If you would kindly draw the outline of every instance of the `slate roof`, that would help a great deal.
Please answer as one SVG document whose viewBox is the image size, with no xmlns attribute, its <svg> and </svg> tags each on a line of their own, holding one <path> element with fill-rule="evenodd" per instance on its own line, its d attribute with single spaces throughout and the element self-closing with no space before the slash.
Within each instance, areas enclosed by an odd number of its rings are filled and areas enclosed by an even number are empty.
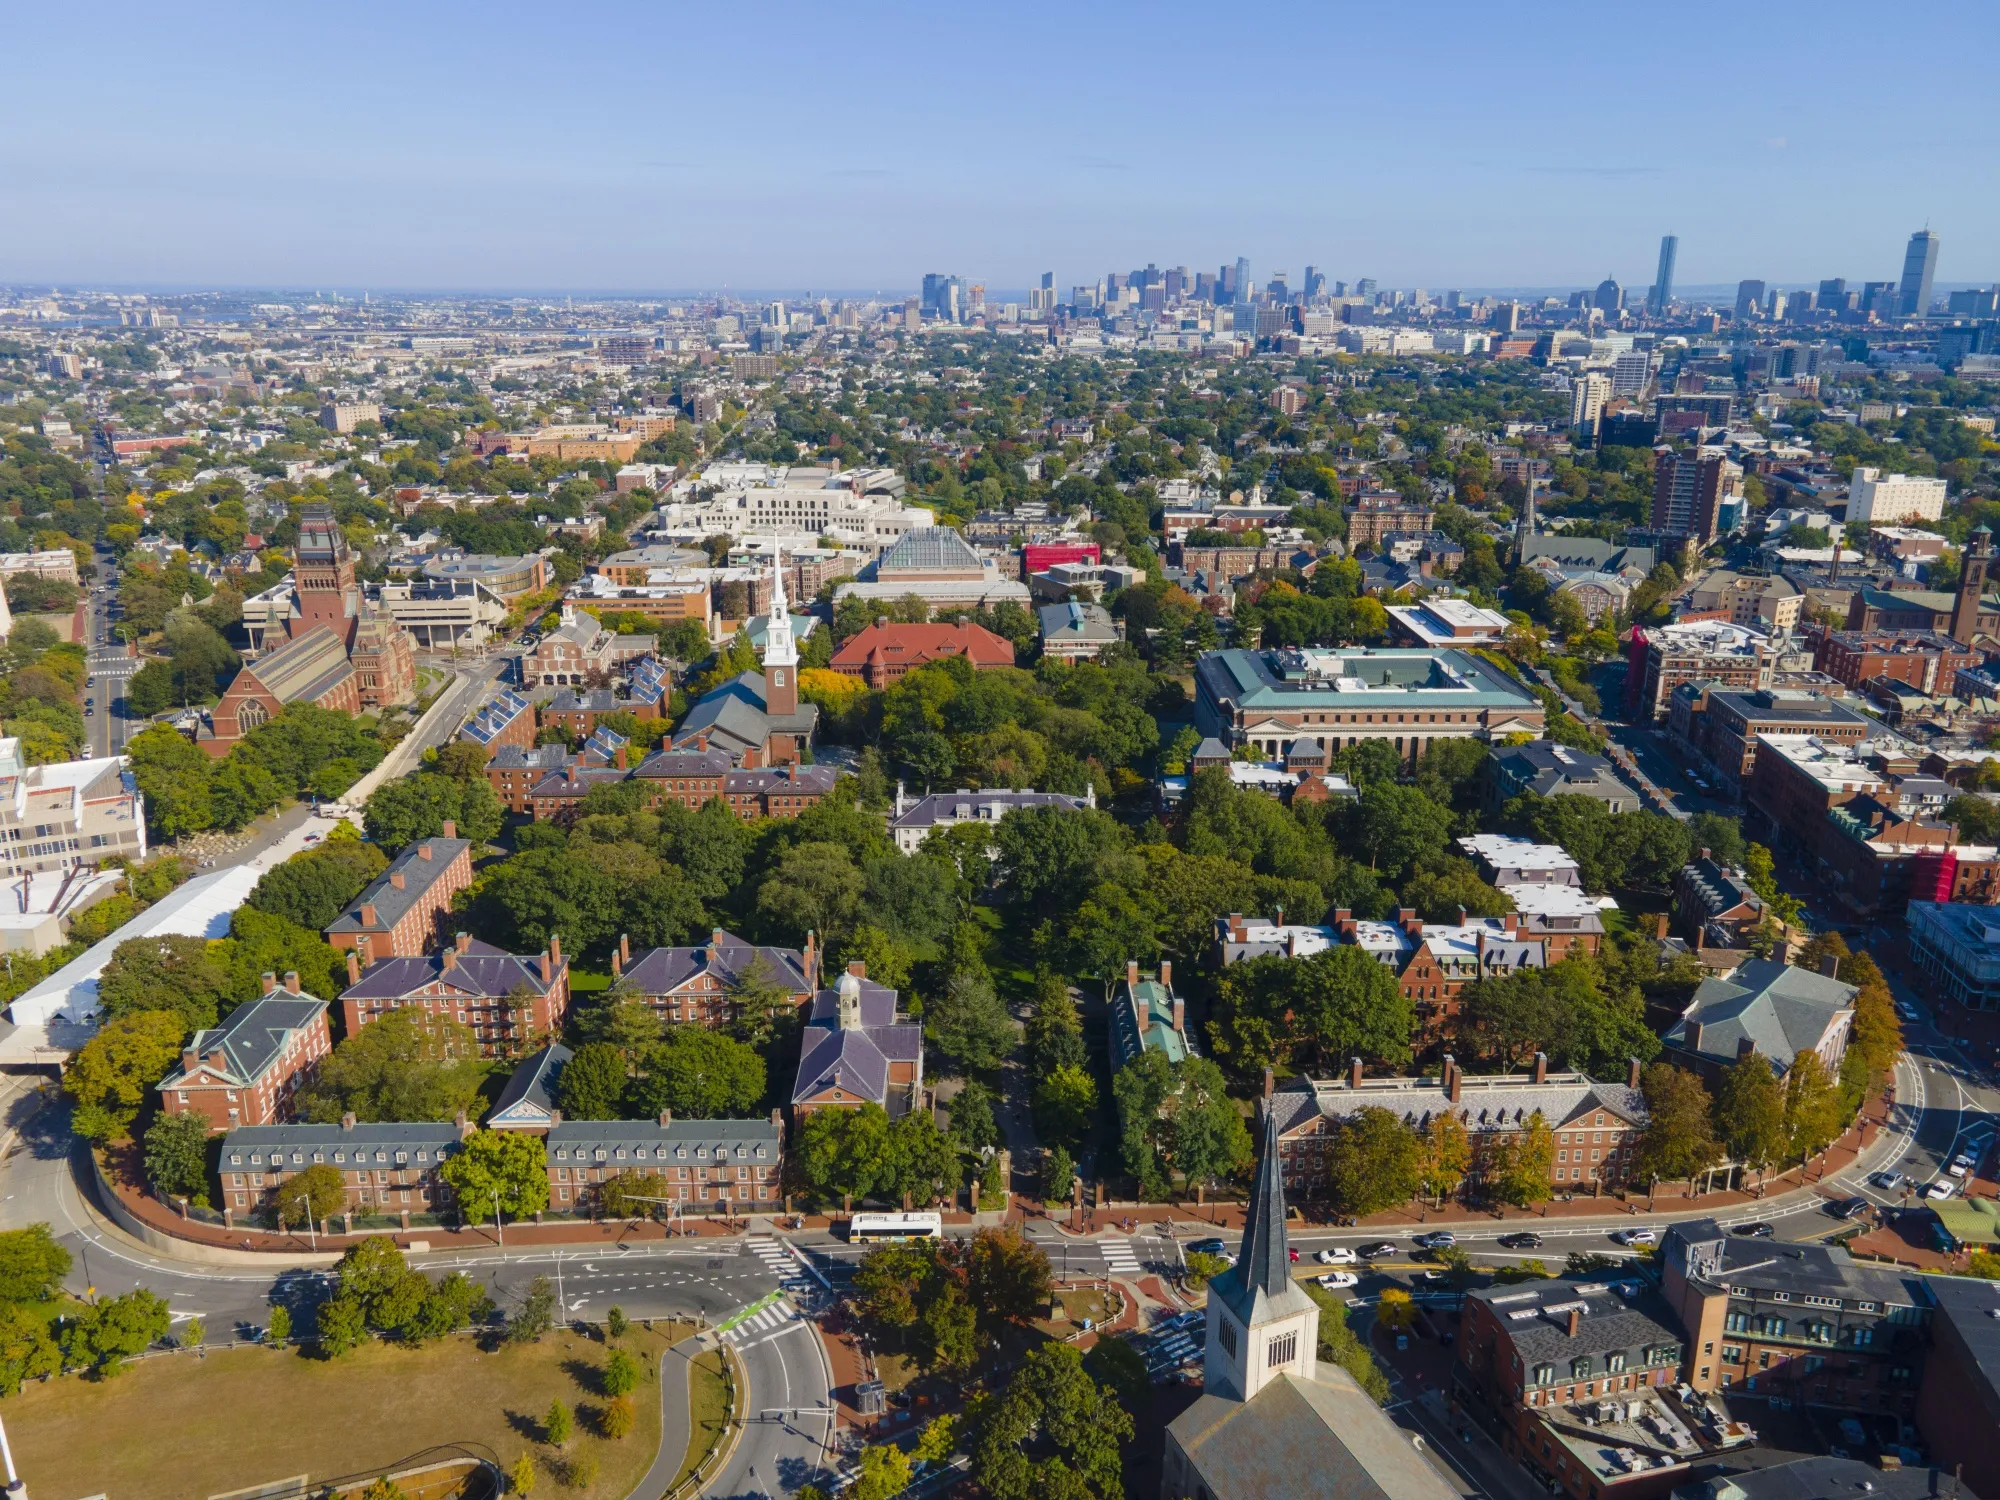
<svg viewBox="0 0 2000 1500">
<path fill-rule="evenodd" d="M 1120 639 L 1109 612 L 1095 604 L 1071 602 L 1041 606 L 1037 611 L 1043 641 L 1079 640 L 1109 644 Z"/>
<path fill-rule="evenodd" d="M 246 663 L 243 670 L 282 703 L 311 702 L 321 697 L 354 673 L 343 642 L 328 626 L 318 626 Z"/>
<path fill-rule="evenodd" d="M 625 778 L 630 772 L 613 766 L 587 766 L 579 761 L 565 765 L 545 776 L 530 789 L 530 797 L 547 797 L 570 796 L 580 799 L 595 786 L 614 783 Z"/>
<path fill-rule="evenodd" d="M 457 1148 L 462 1138 L 459 1126 L 452 1122 L 418 1122 L 414 1123 L 290 1124 L 241 1127 L 228 1131 L 223 1140 L 222 1159 L 231 1166 L 241 1165 L 250 1154 L 299 1153 L 306 1163 L 330 1160 L 333 1152 L 383 1152 L 433 1150 L 441 1156 Z"/>
<path fill-rule="evenodd" d="M 737 759 L 750 749 L 761 749 L 773 733 L 799 734 L 809 738 L 816 727 L 819 711 L 816 705 L 801 701 L 795 714 L 779 716 L 766 712 L 766 682 L 761 672 L 746 671 L 713 689 L 694 704 L 675 733 L 672 744 L 677 748 L 693 743 L 706 731 L 712 748 L 722 748 Z"/>
<path fill-rule="evenodd" d="M 792 1097 L 795 1103 L 836 1087 L 887 1106 L 889 1062 L 921 1059 L 921 1027 L 916 1023 L 897 1019 L 897 992 L 867 979 L 861 981 L 861 1027 L 844 1031 L 838 1024 L 838 990 L 825 988 L 815 994 L 801 1044 L 801 1056 Z"/>
<path fill-rule="evenodd" d="M 1467 1299 L 1485 1301 L 1519 1353 L 1530 1385 L 1535 1363 L 1554 1363 L 1566 1378 L 1568 1360 L 1583 1355 L 1597 1356 L 1622 1350 L 1631 1354 L 1630 1367 L 1642 1368 L 1647 1364 L 1635 1351 L 1669 1345 L 1679 1351 L 1684 1343 L 1676 1317 L 1662 1295 L 1646 1281 L 1604 1273 L 1587 1280 L 1558 1279 L 1470 1290 Z M 1568 1309 L 1579 1308 L 1578 1333 L 1568 1333 Z"/>
<path fill-rule="evenodd" d="M 718 749 L 702 751 L 690 747 L 678 750 L 663 749 L 650 756 L 637 767 L 633 774 L 646 779 L 687 778 L 723 775 L 731 769 L 732 761 L 728 754 Z"/>
<path fill-rule="evenodd" d="M 1687 1271 L 1690 1279 L 1747 1292 L 1850 1297 L 1893 1305 L 1929 1308 L 1934 1289 L 1945 1280 L 1891 1266 L 1857 1263 L 1844 1247 L 1790 1242 L 1774 1250 L 1771 1242 L 1728 1236 L 1712 1217 L 1675 1222 L 1667 1228 L 1661 1248 L 1662 1262 L 1687 1268 L 1689 1255 L 1697 1251 L 1704 1262 Z"/>
<path fill-rule="evenodd" d="M 1881 1468 L 1855 1459 L 1818 1455 L 1736 1471 L 1674 1490 L 1675 1500 L 1858 1500 L 1928 1500 L 1949 1494 L 1960 1500 L 1974 1500 L 1972 1491 L 1961 1482 L 1926 1467 Z"/>
<path fill-rule="evenodd" d="M 1494 774 L 1511 787 L 1545 797 L 1562 794 L 1596 795 L 1610 793 L 1627 796 L 1634 795 L 1617 778 L 1611 762 L 1605 757 L 1544 740 L 1492 750 Z"/>
<path fill-rule="evenodd" d="M 1551 1074 L 1538 1086 L 1526 1075 L 1474 1076 L 1461 1074 L 1461 1098 L 1455 1105 L 1448 1099 L 1439 1077 L 1366 1079 L 1359 1090 L 1349 1087 L 1344 1076 L 1336 1080 L 1294 1079 L 1276 1089 L 1267 1107 L 1285 1133 L 1319 1115 L 1338 1122 L 1357 1114 L 1364 1108 L 1383 1108 L 1413 1128 L 1426 1129 L 1433 1118 L 1445 1112 L 1455 1113 L 1471 1132 L 1520 1130 L 1537 1110 L 1552 1128 L 1584 1111 L 1601 1108 L 1627 1122 L 1643 1125 L 1649 1118 L 1642 1090 L 1619 1083 L 1599 1082 L 1579 1073 Z"/>
<path fill-rule="evenodd" d="M 1852 1007 L 1858 988 L 1813 971 L 1765 959 L 1750 959 L 1726 978 L 1710 978 L 1699 985 L 1687 1010 L 1663 1038 L 1669 1045 L 1689 1052 L 1693 1025 L 1702 1024 L 1699 1056 L 1733 1064 L 1738 1055 L 1740 1039 L 1747 1037 L 1781 1075 L 1800 1051 L 1817 1049 L 1838 1016 Z"/>
<path fill-rule="evenodd" d="M 676 1120 L 663 1124 L 655 1120 L 563 1121 L 550 1129 L 546 1148 L 551 1159 L 576 1158 L 593 1159 L 600 1148 L 614 1164 L 622 1154 L 629 1160 L 776 1159 L 780 1144 L 782 1127 L 767 1119 Z"/>
<path fill-rule="evenodd" d="M 657 947 L 640 952 L 624 967 L 623 988 L 641 994 L 669 994 L 700 974 L 711 974 L 732 987 L 760 963 L 775 982 L 795 993 L 805 993 L 811 986 L 803 953 L 795 949 L 754 945 L 721 929 L 714 930 L 708 943 L 699 946 Z"/>
<path fill-rule="evenodd" d="M 1762 908 L 1762 899 L 1750 888 L 1742 875 L 1710 858 L 1700 858 L 1681 869 L 1680 880 L 1711 918 L 1746 904 L 1754 910 Z"/>
<path fill-rule="evenodd" d="M 555 1108 L 554 1095 L 563 1068 L 573 1055 L 572 1050 L 559 1043 L 553 1042 L 527 1058 L 514 1070 L 487 1119 L 488 1126 L 517 1123 L 507 1117 L 517 1113 L 520 1124 L 546 1121 Z"/>
<path fill-rule="evenodd" d="M 1402 1429 L 1389 1419 L 1344 1370 L 1321 1362 L 1312 1381 L 1281 1375 L 1247 1403 L 1206 1393 L 1169 1425 L 1176 1443 L 1201 1472 L 1216 1500 L 1456 1500 L 1457 1491 L 1447 1486 Z"/>
<path fill-rule="evenodd" d="M 568 751 L 559 743 L 524 747 L 510 744 L 501 746 L 493 755 L 488 764 L 489 768 L 516 769 L 529 769 L 543 771 L 560 771 L 568 762 Z"/>
<path fill-rule="evenodd" d="M 617 695 L 609 688 L 587 690 L 581 693 L 568 689 L 559 690 L 547 703 L 549 713 L 565 713 L 588 712 L 606 713 L 615 711 L 618 705 Z"/>
<path fill-rule="evenodd" d="M 1237 1261 L 1209 1284 L 1211 1294 L 1219 1298 L 1245 1330 L 1313 1308 L 1310 1299 L 1291 1279 L 1277 1116 L 1266 1110 L 1261 1149 Z"/>
<path fill-rule="evenodd" d="M 374 931 L 391 931 L 402 917 L 418 904 L 457 857 L 472 848 L 468 840 L 439 836 L 420 839 L 404 849 L 340 916 L 326 928 L 327 933 Z M 361 908 L 372 904 L 376 910 L 376 923 L 371 927 L 363 926 Z M 404 877 L 404 888 L 398 889 L 391 880 L 398 873 Z"/>
<path fill-rule="evenodd" d="M 291 1034 L 306 1027 L 328 1009 L 325 1000 L 281 990 L 255 998 L 235 1009 L 219 1027 L 197 1031 L 185 1050 L 195 1056 L 198 1068 L 205 1066 L 220 1074 L 223 1082 L 247 1087 L 255 1083 L 279 1058 Z M 169 1089 L 186 1078 L 189 1070 L 179 1067 L 158 1085 Z M 211 1054 L 221 1054 L 220 1066 L 210 1063 Z"/>
<path fill-rule="evenodd" d="M 803 795 L 825 796 L 833 790 L 837 773 L 833 767 L 817 765 L 790 765 L 779 767 L 729 771 L 725 777 L 725 795 L 767 794 L 789 789 Z"/>
<path fill-rule="evenodd" d="M 541 980 L 540 955 L 512 955 L 473 939 L 464 952 L 455 952 L 453 967 L 444 969 L 442 955 L 400 956 L 379 960 L 365 968 L 359 981 L 342 992 L 342 999 L 401 999 L 440 981 L 457 993 L 476 998 L 501 998 L 524 986 L 535 995 L 545 994 L 562 982 L 568 958 L 556 961 L 549 984 Z"/>
</svg>

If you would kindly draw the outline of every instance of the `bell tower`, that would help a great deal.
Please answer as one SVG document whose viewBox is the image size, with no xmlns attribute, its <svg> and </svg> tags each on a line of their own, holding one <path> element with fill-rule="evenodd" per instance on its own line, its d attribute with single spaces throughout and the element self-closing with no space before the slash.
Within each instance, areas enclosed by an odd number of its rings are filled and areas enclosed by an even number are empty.
<svg viewBox="0 0 2000 1500">
<path fill-rule="evenodd" d="M 308 505 L 302 513 L 294 566 L 294 612 L 287 625 L 293 638 L 321 625 L 331 628 L 349 649 L 353 645 L 359 621 L 361 599 L 352 552 L 330 506 Z"/>
<path fill-rule="evenodd" d="M 1237 1263 L 1210 1282 L 1204 1372 L 1207 1392 L 1247 1402 L 1280 1375 L 1307 1380 L 1315 1378 L 1319 1308 L 1291 1279 L 1277 1119 L 1266 1105 L 1261 1153 Z"/>
<path fill-rule="evenodd" d="M 781 554 L 774 545 L 773 562 L 773 585 L 763 661 L 765 681 L 765 705 L 767 714 L 780 717 L 794 715 L 797 710 L 797 673 L 798 655 L 791 631 L 789 611 L 784 589 Z"/>
<path fill-rule="evenodd" d="M 1949 633 L 1952 638 L 1967 645 L 1973 644 L 1978 630 L 1979 616 L 1985 586 L 1993 560 L 1992 532 L 1982 524 L 1972 532 L 1961 560 L 1961 576 L 1951 615 Z"/>
</svg>

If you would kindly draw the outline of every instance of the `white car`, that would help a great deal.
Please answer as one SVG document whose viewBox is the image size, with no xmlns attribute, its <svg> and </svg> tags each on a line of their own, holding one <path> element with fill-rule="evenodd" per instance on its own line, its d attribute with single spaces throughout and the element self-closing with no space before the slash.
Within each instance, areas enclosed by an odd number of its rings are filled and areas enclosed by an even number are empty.
<svg viewBox="0 0 2000 1500">
<path fill-rule="evenodd" d="M 1610 1237 L 1615 1242 L 1624 1246 L 1633 1246 L 1652 1245 L 1658 1242 L 1657 1232 L 1652 1229 L 1642 1227 L 1613 1232 Z"/>
<path fill-rule="evenodd" d="M 1349 1289 L 1357 1286 L 1359 1278 L 1356 1274 L 1347 1272 L 1334 1272 L 1315 1278 L 1316 1285 L 1329 1290 Z"/>
<path fill-rule="evenodd" d="M 1954 1178 L 1963 1178 L 1973 1164 L 1973 1158 L 1966 1154 L 1960 1154 L 1952 1160 L 1947 1169 L 1948 1174 Z"/>
<path fill-rule="evenodd" d="M 1948 1177 L 1940 1177 L 1931 1183 L 1924 1194 L 1927 1200 L 1940 1200 L 1952 1197 L 1958 1188 L 1958 1183 Z"/>
<path fill-rule="evenodd" d="M 1337 1247 L 1316 1251 L 1313 1258 L 1317 1263 L 1333 1265 L 1358 1263 L 1358 1256 L 1352 1248 Z"/>
</svg>

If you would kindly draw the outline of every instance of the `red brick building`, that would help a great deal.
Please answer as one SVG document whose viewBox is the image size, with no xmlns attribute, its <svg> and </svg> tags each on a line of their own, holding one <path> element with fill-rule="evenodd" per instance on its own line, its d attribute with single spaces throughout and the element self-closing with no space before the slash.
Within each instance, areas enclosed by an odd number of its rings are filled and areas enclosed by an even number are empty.
<svg viewBox="0 0 2000 1500">
<path fill-rule="evenodd" d="M 1980 665 L 1981 654 L 1937 631 L 1857 631 L 1827 631 L 1817 643 L 1816 668 L 1857 691 L 1876 678 L 1888 678 L 1930 694 L 1951 694 L 1959 670 Z"/>
<path fill-rule="evenodd" d="M 485 749 L 489 762 L 504 748 L 511 746 L 525 750 L 534 747 L 537 729 L 536 712 L 528 699 L 512 690 L 504 690 L 461 727 L 457 737 L 460 741 L 479 744 Z"/>
<path fill-rule="evenodd" d="M 249 731 L 278 717 L 288 704 L 304 702 L 336 712 L 359 714 L 363 708 L 359 681 L 342 637 L 326 626 L 316 626 L 244 665 L 210 714 L 211 729 L 196 741 L 203 750 L 219 760 Z"/>
<path fill-rule="evenodd" d="M 664 1022 L 720 1027 L 738 1020 L 736 996 L 746 983 L 761 982 L 778 987 L 800 1008 L 813 999 L 820 954 L 810 934 L 804 951 L 771 946 L 758 946 L 716 927 L 705 945 L 642 950 L 635 959 L 623 936 L 612 964 L 624 992 L 653 1009 Z"/>
<path fill-rule="evenodd" d="M 792 765 L 772 768 L 730 771 L 724 779 L 724 797 L 733 812 L 745 822 L 766 818 L 794 818 L 832 792 L 836 777 L 832 767 Z"/>
<path fill-rule="evenodd" d="M 570 979 L 559 938 L 552 937 L 549 948 L 540 955 L 512 955 L 460 933 L 436 954 L 383 958 L 364 970 L 357 956 L 349 953 L 349 987 L 340 997 L 345 1034 L 353 1036 L 367 1023 L 399 1008 L 416 1007 L 432 1018 L 454 1020 L 473 1029 L 482 1056 L 519 1056 L 560 1030 L 570 995 Z"/>
<path fill-rule="evenodd" d="M 457 838 L 455 825 L 447 819 L 440 836 L 420 839 L 401 852 L 381 875 L 325 931 L 326 940 L 336 949 L 357 952 L 364 963 L 390 957 L 423 954 L 438 940 L 454 896 L 472 882 L 471 843 Z"/>
<path fill-rule="evenodd" d="M 569 752 L 562 745 L 523 746 L 509 743 L 493 754 L 486 768 L 487 779 L 504 807 L 517 815 L 531 812 L 531 796 L 535 787 L 551 776 L 560 776 L 570 762 Z"/>
<path fill-rule="evenodd" d="M 848 676 L 862 678 L 872 688 L 881 689 L 917 667 L 949 656 L 963 656 L 979 669 L 1014 666 L 1014 646 L 1004 638 L 970 622 L 947 624 L 894 624 L 877 621 L 854 636 L 837 650 L 830 663 L 832 669 Z"/>
<path fill-rule="evenodd" d="M 234 1009 L 220 1026 L 198 1031 L 184 1049 L 180 1066 L 157 1085 L 166 1113 L 199 1113 L 214 1131 L 290 1120 L 296 1089 L 311 1081 L 331 1047 L 326 1002 L 301 991 L 299 974 L 288 971 L 281 989 L 272 973 L 263 975 L 263 995 Z"/>
</svg>

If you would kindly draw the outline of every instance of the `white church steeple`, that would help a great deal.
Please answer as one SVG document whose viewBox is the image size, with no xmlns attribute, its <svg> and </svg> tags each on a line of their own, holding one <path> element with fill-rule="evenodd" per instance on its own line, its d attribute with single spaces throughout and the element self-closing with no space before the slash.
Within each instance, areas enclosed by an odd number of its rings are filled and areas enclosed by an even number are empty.
<svg viewBox="0 0 2000 1500">
<path fill-rule="evenodd" d="M 789 611 L 784 587 L 781 551 L 774 542 L 773 557 L 773 586 L 765 639 L 764 662 L 766 713 L 778 716 L 789 716 L 797 712 L 797 647 L 792 635 Z"/>
</svg>

